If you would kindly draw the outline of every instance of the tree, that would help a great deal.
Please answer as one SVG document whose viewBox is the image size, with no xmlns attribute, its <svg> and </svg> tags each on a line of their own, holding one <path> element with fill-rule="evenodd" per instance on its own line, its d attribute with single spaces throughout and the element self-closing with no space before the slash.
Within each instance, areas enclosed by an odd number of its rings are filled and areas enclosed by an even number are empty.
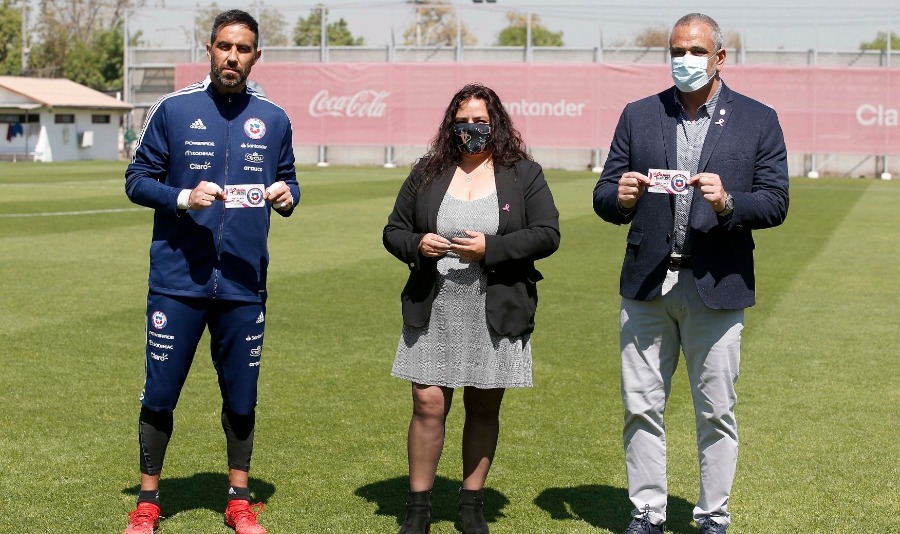
<svg viewBox="0 0 900 534">
<path fill-rule="evenodd" d="M 506 15 L 509 25 L 501 31 L 498 37 L 497 45 L 502 46 L 524 46 L 527 44 L 528 20 L 528 15 L 509 10 Z M 531 37 L 533 46 L 564 46 L 563 39 L 563 31 L 553 32 L 549 30 L 542 25 L 538 16 L 531 14 Z"/>
<path fill-rule="evenodd" d="M 122 90 L 123 84 L 124 65 L 122 59 L 124 55 L 123 33 L 124 25 L 121 20 L 115 27 L 94 33 L 90 42 L 77 41 L 73 43 L 67 53 L 66 62 L 62 69 L 61 75 L 66 78 L 101 91 L 109 93 Z M 131 46 L 136 45 L 139 34 L 132 38 Z"/>
<path fill-rule="evenodd" d="M 289 42 L 287 31 L 287 23 L 283 15 L 275 10 L 264 8 L 259 11 L 257 18 L 260 28 L 260 37 L 261 41 L 260 46 L 272 47 L 275 46 L 288 46 Z"/>
<path fill-rule="evenodd" d="M 287 46 L 289 43 L 286 31 L 286 23 L 282 14 L 276 10 L 264 7 L 264 2 L 252 4 L 245 10 L 257 20 L 259 27 L 259 47 L 276 46 Z M 217 15 L 225 10 L 219 7 L 217 3 L 213 2 L 205 9 L 197 12 L 194 23 L 195 29 L 195 41 L 198 48 L 206 45 L 211 35 L 212 25 Z"/>
<path fill-rule="evenodd" d="M 194 39 L 196 48 L 200 48 L 209 42 L 212 26 L 216 16 L 222 11 L 215 1 L 204 10 L 199 10 L 195 13 L 194 24 Z"/>
<path fill-rule="evenodd" d="M 30 74 L 42 77 L 64 77 L 102 91 L 111 92 L 123 89 L 124 21 L 126 12 L 143 5 L 145 0 L 41 0 L 39 5 L 33 43 L 30 50 L 28 70 Z M 140 31 L 131 37 L 131 44 L 137 44 L 140 38 Z"/>
<path fill-rule="evenodd" d="M 877 32 L 875 40 L 860 43 L 860 50 L 874 50 L 887 51 L 887 32 Z M 900 51 L 900 36 L 893 32 L 891 32 L 891 51 Z"/>
<path fill-rule="evenodd" d="M 646 48 L 658 47 L 669 48 L 669 37 L 670 29 L 662 25 L 643 27 L 636 35 L 634 39 L 634 46 Z"/>
<path fill-rule="evenodd" d="M 21 25 L 22 19 L 22 8 L 13 5 L 11 0 L 3 0 L 0 4 L 0 75 L 19 75 L 22 71 L 22 59 L 21 55 L 22 47 Z"/>
<path fill-rule="evenodd" d="M 736 31 L 725 31 L 723 38 L 724 40 L 723 47 L 727 49 L 735 50 L 739 50 L 743 48 L 743 44 L 741 34 Z"/>
<path fill-rule="evenodd" d="M 456 8 L 446 0 L 434 0 L 424 7 L 420 7 L 416 1 L 411 2 L 415 11 L 415 22 L 403 33 L 405 45 L 428 46 L 452 46 L 456 44 L 458 34 L 460 34 L 464 45 L 471 46 L 477 44 L 477 39 L 457 17 Z M 458 29 L 457 24 L 461 25 Z"/>
<path fill-rule="evenodd" d="M 321 39 L 322 13 L 324 9 L 327 21 L 328 11 L 321 3 L 311 10 L 307 18 L 300 17 L 295 25 L 293 37 L 294 44 L 298 46 L 320 46 Z M 331 46 L 364 46 L 364 37 L 354 37 L 345 20 L 341 17 L 337 22 L 326 23 L 327 44 Z"/>
</svg>

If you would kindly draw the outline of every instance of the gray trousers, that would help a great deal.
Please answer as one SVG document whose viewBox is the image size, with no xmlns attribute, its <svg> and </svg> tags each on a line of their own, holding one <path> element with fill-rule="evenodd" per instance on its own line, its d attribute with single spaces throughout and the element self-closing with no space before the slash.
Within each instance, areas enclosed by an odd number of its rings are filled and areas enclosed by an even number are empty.
<svg viewBox="0 0 900 534">
<path fill-rule="evenodd" d="M 652 523 L 665 522 L 667 501 L 666 450 L 664 414 L 680 352 L 683 348 L 695 411 L 700 477 L 699 497 L 693 512 L 694 519 L 709 518 L 719 523 L 730 524 L 727 505 L 735 474 L 738 449 L 737 428 L 734 413 L 736 395 L 734 385 L 739 375 L 740 343 L 744 317 L 744 310 L 713 310 L 704 305 L 698 293 L 692 270 L 668 271 L 661 295 L 652 301 L 622 300 L 620 316 L 620 335 L 622 394 L 625 412 L 623 433 L 629 496 L 634 506 L 633 515 L 638 518 L 647 509 Z"/>
</svg>

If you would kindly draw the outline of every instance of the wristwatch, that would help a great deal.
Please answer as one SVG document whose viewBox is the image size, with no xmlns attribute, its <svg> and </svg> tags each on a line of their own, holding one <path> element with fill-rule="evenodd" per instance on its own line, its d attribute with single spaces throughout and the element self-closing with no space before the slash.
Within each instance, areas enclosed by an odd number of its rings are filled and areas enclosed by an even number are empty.
<svg viewBox="0 0 900 534">
<path fill-rule="evenodd" d="M 720 217 L 726 217 L 730 215 L 733 211 L 734 207 L 734 199 L 730 194 L 726 193 L 725 203 L 725 207 L 720 211 L 715 213 Z"/>
</svg>

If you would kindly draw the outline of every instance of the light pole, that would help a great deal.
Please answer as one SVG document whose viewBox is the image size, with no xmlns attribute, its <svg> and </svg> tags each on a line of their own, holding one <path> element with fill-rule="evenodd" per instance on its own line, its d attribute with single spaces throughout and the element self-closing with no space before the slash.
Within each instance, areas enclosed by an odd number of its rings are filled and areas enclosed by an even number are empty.
<svg viewBox="0 0 900 534">
<path fill-rule="evenodd" d="M 20 0 L 21 14 L 21 32 L 20 36 L 21 46 L 21 59 L 20 74 L 24 76 L 27 72 L 28 47 L 27 29 L 28 0 Z"/>
<path fill-rule="evenodd" d="M 327 61 L 327 38 L 328 40 L 327 31 L 327 14 L 328 12 L 324 4 L 320 4 L 318 7 L 320 14 L 320 61 L 324 63 Z"/>
<path fill-rule="evenodd" d="M 415 9 L 416 23 L 415 21 L 416 29 L 416 39 L 415 43 L 417 47 L 421 45 L 421 12 L 418 6 L 421 4 L 425 4 L 427 0 L 406 0 L 406 3 L 416 5 Z"/>
</svg>

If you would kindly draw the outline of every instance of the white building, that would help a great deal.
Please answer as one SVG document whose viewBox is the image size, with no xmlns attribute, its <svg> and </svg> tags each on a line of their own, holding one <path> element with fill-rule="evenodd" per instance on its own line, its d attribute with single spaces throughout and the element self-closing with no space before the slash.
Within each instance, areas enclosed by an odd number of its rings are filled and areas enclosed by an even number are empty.
<svg viewBox="0 0 900 534">
<path fill-rule="evenodd" d="M 8 160 L 25 159 L 40 161 L 119 160 L 121 142 L 120 131 L 122 116 L 131 110 L 132 106 L 105 94 L 69 80 L 10 76 L 0 76 L 0 158 Z"/>
</svg>

